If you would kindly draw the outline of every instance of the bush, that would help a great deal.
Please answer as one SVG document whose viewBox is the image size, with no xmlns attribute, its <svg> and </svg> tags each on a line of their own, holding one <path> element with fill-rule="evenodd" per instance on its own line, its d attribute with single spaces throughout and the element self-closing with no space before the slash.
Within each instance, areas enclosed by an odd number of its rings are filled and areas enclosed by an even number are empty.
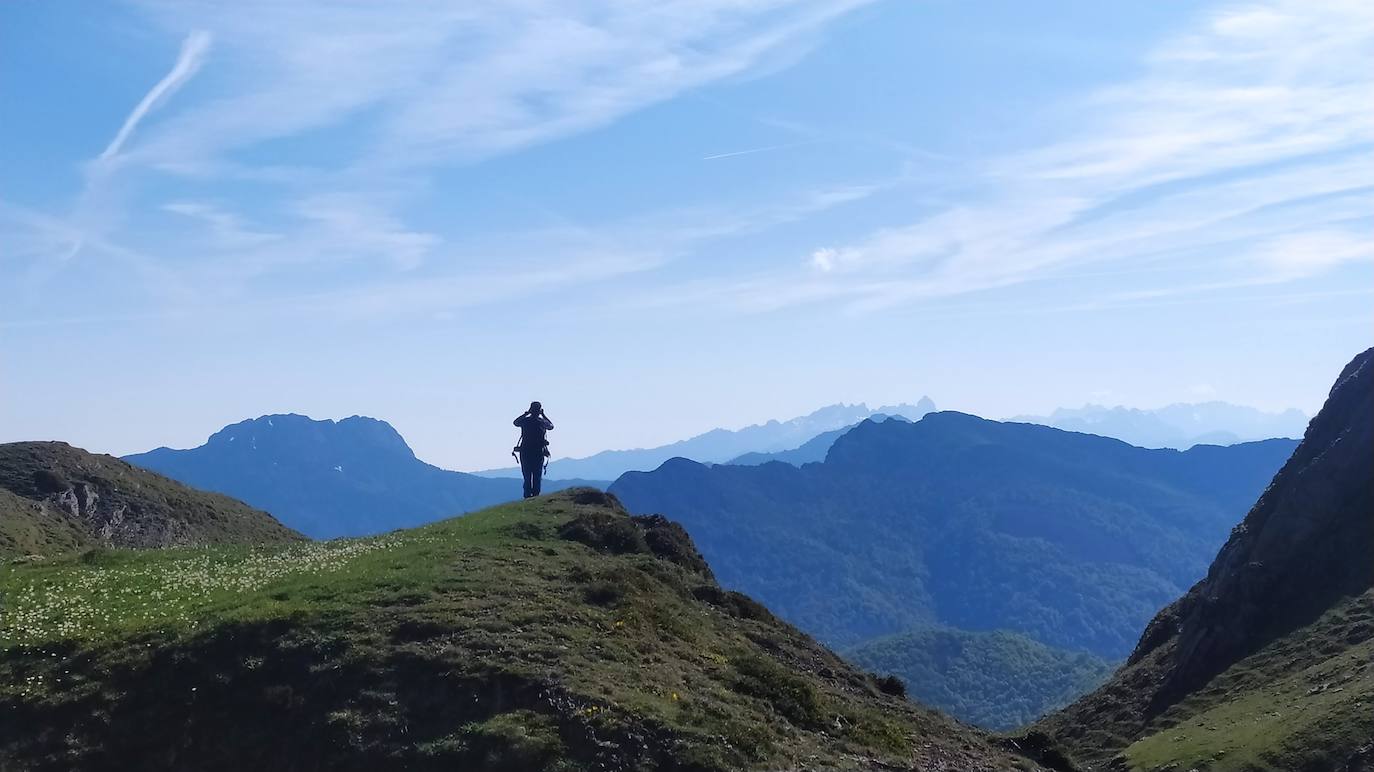
<svg viewBox="0 0 1374 772">
<path fill-rule="evenodd" d="M 33 474 L 33 484 L 38 493 L 43 495 L 62 492 L 67 490 L 72 486 L 60 473 L 49 469 L 38 469 Z"/>
<path fill-rule="evenodd" d="M 526 710 L 496 715 L 484 722 L 467 725 L 461 734 L 467 757 L 479 768 L 496 772 L 522 772 L 535 769 L 546 769 L 566 755 L 566 751 L 560 738 L 556 726 L 551 718 Z"/>
<path fill-rule="evenodd" d="M 906 699 L 907 695 L 905 682 L 893 674 L 884 676 L 875 676 L 875 684 L 882 693 Z"/>
<path fill-rule="evenodd" d="M 599 579 L 594 581 L 584 589 L 584 599 L 589 603 L 594 605 L 607 606 L 618 604 L 625 597 L 627 588 L 623 584 L 607 579 Z"/>
<path fill-rule="evenodd" d="M 824 717 L 820 698 L 813 686 L 770 659 L 750 654 L 733 660 L 732 664 L 737 672 L 736 688 L 739 692 L 765 700 L 781 715 L 795 726 L 815 728 L 823 725 Z"/>
<path fill-rule="evenodd" d="M 649 553 L 642 531 L 627 517 L 603 513 L 580 514 L 560 528 L 559 535 L 565 539 L 582 543 L 598 551 L 615 554 L 636 553 Z"/>
</svg>

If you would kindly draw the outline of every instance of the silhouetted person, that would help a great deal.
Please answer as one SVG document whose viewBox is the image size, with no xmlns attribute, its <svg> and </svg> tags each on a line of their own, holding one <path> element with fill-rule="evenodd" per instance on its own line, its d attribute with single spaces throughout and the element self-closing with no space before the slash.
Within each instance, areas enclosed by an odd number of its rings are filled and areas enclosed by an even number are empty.
<svg viewBox="0 0 1374 772">
<path fill-rule="evenodd" d="M 513 424 L 521 429 L 520 443 L 515 448 L 521 467 L 524 484 L 524 498 L 540 495 L 542 477 L 545 459 L 549 454 L 546 432 L 555 428 L 545 414 L 540 403 L 536 401 L 531 403 L 529 409 L 514 420 Z"/>
</svg>

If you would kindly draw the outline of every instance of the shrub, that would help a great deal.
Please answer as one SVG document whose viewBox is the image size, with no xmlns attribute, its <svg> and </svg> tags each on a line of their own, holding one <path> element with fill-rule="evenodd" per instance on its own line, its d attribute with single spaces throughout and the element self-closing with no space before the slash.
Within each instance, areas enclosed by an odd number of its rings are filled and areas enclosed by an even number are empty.
<svg viewBox="0 0 1374 772">
<path fill-rule="evenodd" d="M 598 512 L 579 515 L 560 528 L 559 535 L 565 539 L 582 543 L 598 551 L 616 554 L 650 552 L 640 529 L 627 517 Z"/>
<path fill-rule="evenodd" d="M 33 483 L 38 493 L 45 495 L 65 491 L 72 486 L 60 473 L 50 469 L 38 469 L 33 474 Z"/>
<path fill-rule="evenodd" d="M 875 684 L 882 693 L 903 698 L 907 698 L 906 686 L 904 681 L 894 675 L 887 675 L 885 676 L 875 676 Z"/>
<path fill-rule="evenodd" d="M 603 578 L 595 580 L 584 589 L 584 598 L 589 604 L 604 606 L 610 606 L 619 603 L 626 594 L 626 588 L 623 584 Z"/>
<path fill-rule="evenodd" d="M 750 654 L 731 660 L 737 674 L 735 686 L 739 692 L 765 700 L 781 715 L 796 727 L 820 727 L 825 722 L 820 698 L 813 686 L 770 659 L 756 655 Z"/>
<path fill-rule="evenodd" d="M 546 769 L 566 755 L 566 751 L 560 738 L 555 724 L 551 718 L 526 710 L 521 710 L 497 715 L 483 722 L 467 725 L 462 732 L 462 739 L 469 759 L 476 767 L 495 772 L 522 772 L 535 769 Z"/>
</svg>

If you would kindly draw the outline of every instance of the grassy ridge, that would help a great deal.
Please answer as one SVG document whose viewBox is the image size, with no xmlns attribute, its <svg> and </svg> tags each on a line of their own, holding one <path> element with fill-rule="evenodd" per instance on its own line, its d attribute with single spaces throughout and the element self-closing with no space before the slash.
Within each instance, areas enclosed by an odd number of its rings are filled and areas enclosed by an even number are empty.
<svg viewBox="0 0 1374 772">
<path fill-rule="evenodd" d="M 749 599 L 720 589 L 685 537 L 665 523 L 632 520 L 597 493 L 579 492 L 504 506 L 415 530 L 344 542 L 104 553 L 0 569 L 0 592 L 5 596 L 0 671 L 0 767 L 53 768 L 302 766 L 309 760 L 335 768 L 593 769 L 616 768 L 713 770 L 792 767 L 869 768 L 926 763 L 960 769 L 1035 769 L 1034 764 L 1006 756 L 979 733 L 894 697 Z"/>
</svg>

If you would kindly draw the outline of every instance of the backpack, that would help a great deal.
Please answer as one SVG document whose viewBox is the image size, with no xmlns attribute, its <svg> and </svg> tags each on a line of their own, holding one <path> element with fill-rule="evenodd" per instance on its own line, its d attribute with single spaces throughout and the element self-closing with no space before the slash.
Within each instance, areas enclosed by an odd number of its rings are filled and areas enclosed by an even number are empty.
<svg viewBox="0 0 1374 772">
<path fill-rule="evenodd" d="M 520 451 L 528 442 L 531 447 L 542 447 L 545 469 L 551 455 L 547 438 L 547 431 L 539 421 L 537 417 L 533 417 L 520 425 L 521 435 L 512 451 L 512 456 L 519 460 Z"/>
</svg>

